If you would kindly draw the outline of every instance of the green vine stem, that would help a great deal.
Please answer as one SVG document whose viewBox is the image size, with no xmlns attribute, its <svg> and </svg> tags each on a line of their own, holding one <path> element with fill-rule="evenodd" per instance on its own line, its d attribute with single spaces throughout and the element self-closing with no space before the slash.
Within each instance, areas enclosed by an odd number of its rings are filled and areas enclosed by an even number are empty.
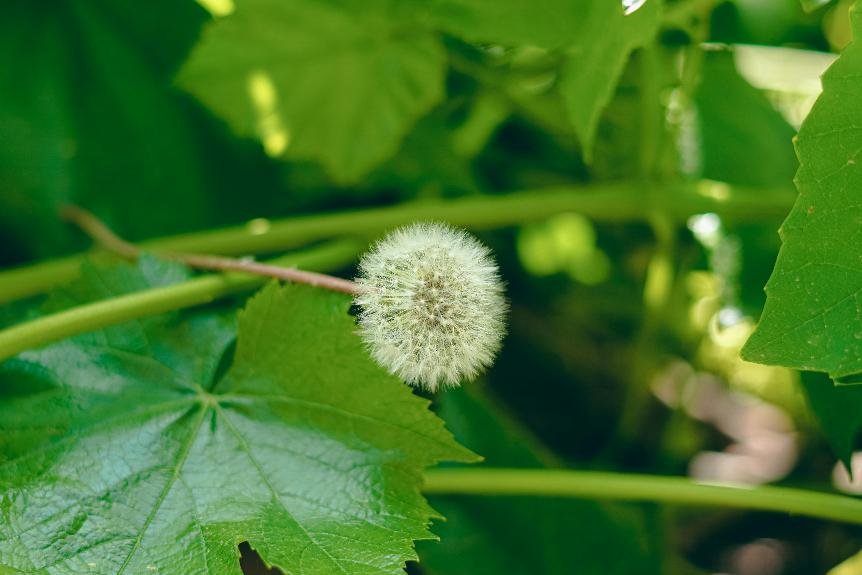
<svg viewBox="0 0 862 575">
<path fill-rule="evenodd" d="M 143 250 L 158 252 L 192 252 L 225 255 L 241 255 L 279 252 L 315 241 L 346 236 L 373 236 L 395 226 L 421 220 L 445 220 L 452 224 L 477 230 L 494 228 L 542 219 L 562 212 L 577 212 L 597 221 L 630 221 L 645 220 L 657 209 L 680 222 L 697 213 L 713 212 L 730 220 L 743 221 L 784 218 L 797 195 L 791 188 L 767 189 L 740 187 L 712 181 L 668 183 L 654 199 L 660 206 L 647 206 L 638 183 L 618 182 L 515 192 L 504 195 L 417 202 L 388 207 L 295 217 L 272 221 L 260 220 L 219 230 L 186 234 L 138 243 Z M 77 277 L 82 256 L 78 255 L 53 261 L 0 272 L 0 304 L 44 292 Z"/>
<path fill-rule="evenodd" d="M 216 275 L 208 275 L 169 286 L 149 289 L 109 299 L 82 305 L 16 325 L 0 332 L 0 362 L 25 350 L 43 345 L 82 333 L 141 317 L 208 303 L 231 294 L 252 289 L 266 282 L 267 278 L 246 273 L 235 272 Z M 332 269 L 348 263 L 354 259 L 360 247 L 357 243 L 342 240 L 302 252 L 291 254 L 269 262 L 273 266 L 297 266 L 308 269 Z"/>
<path fill-rule="evenodd" d="M 428 470 L 425 475 L 424 493 L 432 495 L 530 496 L 563 497 L 632 501 L 644 501 L 680 505 L 729 507 L 785 513 L 862 525 L 862 499 L 840 495 L 792 488 L 768 486 L 737 486 L 702 483 L 685 478 L 622 473 L 542 469 L 536 470 L 487 468 L 483 469 L 453 469 Z"/>
</svg>

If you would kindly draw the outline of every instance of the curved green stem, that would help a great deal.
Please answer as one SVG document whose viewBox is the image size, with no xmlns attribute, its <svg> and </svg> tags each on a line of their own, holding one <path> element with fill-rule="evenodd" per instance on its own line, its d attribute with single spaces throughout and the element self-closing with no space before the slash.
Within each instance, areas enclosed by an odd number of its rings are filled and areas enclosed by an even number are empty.
<svg viewBox="0 0 862 575">
<path fill-rule="evenodd" d="M 426 473 L 424 490 L 426 494 L 501 496 L 538 496 L 657 502 L 677 505 L 716 506 L 778 512 L 862 525 L 862 499 L 840 495 L 774 486 L 738 486 L 713 484 L 694 481 L 686 478 L 605 472 L 541 469 L 537 470 L 478 468 L 435 469 Z"/>
<path fill-rule="evenodd" d="M 19 324 L 0 332 L 0 362 L 25 350 L 47 344 L 68 337 L 141 317 L 208 303 L 231 294 L 252 289 L 268 280 L 264 277 L 242 273 L 228 273 L 217 275 L 208 275 L 173 285 L 145 290 L 109 299 L 86 304 Z M 352 261 L 360 247 L 356 243 L 343 241 L 330 244 L 273 260 L 270 264 L 282 266 L 296 266 L 308 269 L 323 269 L 337 267 Z"/>
<path fill-rule="evenodd" d="M 454 225 L 477 229 L 487 229 L 540 219 L 562 212 L 578 212 L 597 221 L 634 221 L 647 219 L 658 207 L 646 205 L 637 183 L 614 182 L 581 187 L 567 187 L 516 192 L 497 196 L 483 196 L 409 203 L 396 206 L 295 217 L 272 221 L 254 220 L 248 224 L 217 230 L 180 235 L 136 244 L 146 251 L 192 252 L 225 255 L 240 255 L 278 252 L 319 240 L 347 236 L 367 236 L 379 234 L 389 228 L 419 220 L 444 220 Z M 761 220 L 768 218 L 783 219 L 797 196 L 792 189 L 754 189 L 707 181 L 669 184 L 655 199 L 661 204 L 661 211 L 681 221 L 693 214 L 713 212 L 731 220 Z M 77 277 L 82 256 L 78 255 L 50 262 L 0 272 L 0 304 L 42 292 Z"/>
</svg>

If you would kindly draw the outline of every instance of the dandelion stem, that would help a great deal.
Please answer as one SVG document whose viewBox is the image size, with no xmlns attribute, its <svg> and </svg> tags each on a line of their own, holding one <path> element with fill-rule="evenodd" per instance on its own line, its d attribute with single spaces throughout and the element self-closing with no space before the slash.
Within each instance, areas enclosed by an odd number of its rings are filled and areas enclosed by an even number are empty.
<svg viewBox="0 0 862 575">
<path fill-rule="evenodd" d="M 207 255 L 164 252 L 156 254 L 166 259 L 179 262 L 196 269 L 215 271 L 232 271 L 309 285 L 352 295 L 357 293 L 357 285 L 351 281 L 325 274 L 247 260 Z M 141 254 L 142 250 L 117 235 L 95 215 L 80 207 L 67 204 L 60 213 L 66 220 L 76 225 L 106 250 L 128 259 L 135 259 Z"/>
<path fill-rule="evenodd" d="M 233 271 L 308 285 L 351 295 L 358 294 L 358 285 L 352 281 L 327 274 L 257 262 L 224 257 L 190 254 L 180 254 L 174 258 L 189 266 L 198 269 L 218 271 Z"/>
</svg>

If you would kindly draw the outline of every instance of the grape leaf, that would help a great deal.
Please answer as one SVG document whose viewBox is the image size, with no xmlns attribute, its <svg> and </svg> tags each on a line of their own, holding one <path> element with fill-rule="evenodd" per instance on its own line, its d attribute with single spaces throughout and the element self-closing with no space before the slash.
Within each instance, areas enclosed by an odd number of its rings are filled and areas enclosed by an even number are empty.
<svg viewBox="0 0 862 575">
<path fill-rule="evenodd" d="M 560 91 L 566 111 L 583 145 L 585 156 L 589 159 L 601 110 L 608 104 L 630 52 L 653 37 L 660 23 L 661 1 L 652 0 L 632 15 L 626 16 L 620 3 L 598 0 L 542 0 L 538 2 L 521 0 L 436 0 L 429 9 L 431 20 L 440 27 L 469 41 L 532 45 L 548 49 L 564 49 L 565 57 L 560 78 Z"/>
<path fill-rule="evenodd" d="M 444 54 L 436 35 L 416 27 L 404 5 L 388 0 L 245 0 L 239 4 L 235 13 L 211 24 L 181 73 L 179 81 L 242 134 L 259 136 L 269 154 L 319 160 L 339 181 L 353 181 L 396 152 L 402 138 L 417 118 L 430 109 L 443 96 Z"/>
<path fill-rule="evenodd" d="M 470 42 L 492 42 L 511 45 L 526 44 L 548 49 L 556 49 L 582 42 L 581 35 L 588 30 L 587 21 L 596 24 L 609 35 L 618 23 L 614 15 L 624 16 L 621 3 L 591 0 L 434 0 L 427 5 L 428 18 L 435 25 Z M 605 21 L 599 20 L 599 14 L 608 15 L 609 19 Z M 593 40 L 599 35 L 599 31 L 593 31 Z M 611 10 L 605 12 L 605 5 L 611 5 Z M 588 46 L 586 39 L 581 45 Z M 610 30 L 601 26 L 612 26 Z"/>
<path fill-rule="evenodd" d="M 432 498 L 432 505 L 443 512 L 448 521 L 439 525 L 440 542 L 423 542 L 418 546 L 423 573 L 451 575 L 522 575 L 590 574 L 657 574 L 662 572 L 662 558 L 659 540 L 660 529 L 654 523 L 655 516 L 647 506 L 605 503 L 571 499 L 526 497 L 488 498 L 440 496 Z M 477 385 L 449 391 L 441 399 L 440 413 L 460 441 L 482 452 L 488 465 L 511 467 L 532 467 L 555 466 L 559 463 L 552 453 L 513 419 Z"/>
<path fill-rule="evenodd" d="M 862 210 L 862 107 L 853 104 L 862 100 L 862 44 L 857 40 L 862 31 L 862 5 L 856 3 L 851 14 L 856 39 L 823 76 L 823 91 L 802 126 L 796 143 L 800 166 L 796 179 L 799 195 L 793 209 L 781 228 L 782 246 L 774 271 L 766 287 L 767 301 L 760 323 L 741 352 L 746 360 L 828 373 L 836 380 L 862 372 L 862 263 L 860 249 Z"/>
<path fill-rule="evenodd" d="M 590 161 L 592 157 L 592 150 L 601 113 L 610 101 L 631 52 L 652 40 L 658 29 L 661 19 L 660 1 L 652 0 L 632 15 L 623 15 L 618 3 L 605 1 L 593 2 L 581 21 L 577 42 L 569 47 L 560 77 L 560 91 L 567 113 L 582 144 L 585 160 Z"/>
<path fill-rule="evenodd" d="M 458 446 L 421 399 L 370 361 L 355 333 L 347 297 L 303 286 L 272 285 L 253 297 L 240 315 L 235 357 L 224 367 L 235 333 L 233 317 L 212 313 L 176 314 L 127 323 L 22 354 L 0 365 L 0 571 L 55 575 L 77 573 L 240 574 L 238 544 L 247 540 L 267 562 L 293 574 L 340 573 L 360 574 L 400 573 L 405 560 L 413 558 L 412 540 L 430 537 L 427 524 L 433 512 L 418 491 L 423 468 L 441 459 L 470 460 L 471 454 Z M 175 266 L 145 259 L 137 269 L 89 267 L 81 283 L 54 298 L 53 306 L 174 281 L 182 276 Z"/>
<path fill-rule="evenodd" d="M 435 25 L 470 42 L 492 42 L 512 45 L 525 44 L 548 48 L 558 48 L 569 43 L 575 38 L 577 24 L 593 0 L 433 0 L 427 6 L 430 19 Z"/>
</svg>

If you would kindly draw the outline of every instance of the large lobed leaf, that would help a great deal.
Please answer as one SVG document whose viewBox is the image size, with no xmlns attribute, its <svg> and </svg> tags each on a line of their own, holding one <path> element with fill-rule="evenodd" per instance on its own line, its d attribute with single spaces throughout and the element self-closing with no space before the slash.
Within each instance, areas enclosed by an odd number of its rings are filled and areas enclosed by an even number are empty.
<svg viewBox="0 0 862 575">
<path fill-rule="evenodd" d="M 851 14 L 856 39 L 823 76 L 823 91 L 801 129 L 796 143 L 800 166 L 796 179 L 799 195 L 793 209 L 781 229 L 783 244 L 775 268 L 766 288 L 767 300 L 761 321 L 742 352 L 744 358 L 753 361 L 828 373 L 837 380 L 862 372 L 862 230 L 862 105 L 862 46 L 858 39 L 862 31 L 862 6 L 857 2 Z"/>
<path fill-rule="evenodd" d="M 396 153 L 404 136 L 442 97 L 446 57 L 437 31 L 443 31 L 473 42 L 536 46 L 566 52 L 559 89 L 567 112 L 589 156 L 601 110 L 607 105 L 630 51 L 652 39 L 660 23 L 661 0 L 652 0 L 632 16 L 624 16 L 621 4 L 602 0 L 542 0 L 538 3 L 521 0 L 441 0 L 419 3 L 396 0 L 242 0 L 234 14 L 212 22 L 181 73 L 179 81 L 242 135 L 259 137 L 270 154 L 319 161 L 338 182 L 353 182 Z"/>
<path fill-rule="evenodd" d="M 443 96 L 444 54 L 437 36 L 418 28 L 398 0 L 242 0 L 235 14 L 212 23 L 186 64 L 179 81 L 231 124 L 239 134 L 259 136 L 270 154 L 318 160 L 340 181 L 353 181 L 396 152 L 403 136 L 416 120 Z"/>
<path fill-rule="evenodd" d="M 469 459 L 421 399 L 370 361 L 355 334 L 347 297 L 305 287 L 270 285 L 252 299 L 240 316 L 235 358 L 228 363 L 235 332 L 232 317 L 222 314 L 177 315 L 125 324 L 17 356 L 0 367 L 0 572 L 60 575 L 75 573 L 241 575 L 237 545 L 246 540 L 269 562 L 292 574 L 399 574 L 405 561 L 415 557 L 412 540 L 431 537 L 427 526 L 433 512 L 419 493 L 422 469 L 442 459 Z M 146 259 L 139 268 L 89 269 L 82 284 L 53 299 L 54 307 L 178 280 L 182 270 Z"/>
</svg>

